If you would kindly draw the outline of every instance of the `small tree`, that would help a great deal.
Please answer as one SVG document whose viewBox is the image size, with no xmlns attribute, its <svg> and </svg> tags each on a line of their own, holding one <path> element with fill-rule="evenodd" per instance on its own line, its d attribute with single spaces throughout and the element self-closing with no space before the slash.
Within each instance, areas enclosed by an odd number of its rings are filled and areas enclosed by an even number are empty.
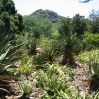
<svg viewBox="0 0 99 99">
<path fill-rule="evenodd" d="M 80 35 L 84 34 L 84 32 L 86 29 L 86 23 L 84 17 L 85 16 L 79 16 L 81 15 L 77 14 L 73 17 L 72 23 L 73 27 L 73 32 L 76 33 L 77 33 L 77 37 L 82 36 Z"/>
<path fill-rule="evenodd" d="M 94 9 L 90 12 L 89 19 L 91 21 L 90 24 L 91 25 L 90 32 L 93 33 L 99 33 L 99 10 L 97 11 L 95 11 Z"/>
<path fill-rule="evenodd" d="M 74 60 L 73 56 L 75 51 L 76 51 L 78 47 L 77 46 L 79 42 L 79 41 L 76 35 L 72 33 L 72 30 L 70 18 L 66 18 L 68 19 L 62 21 L 60 26 L 59 29 L 58 28 L 61 37 L 61 41 L 64 51 L 64 53 L 62 62 L 63 66 L 65 64 L 73 65 L 75 63 Z"/>
</svg>

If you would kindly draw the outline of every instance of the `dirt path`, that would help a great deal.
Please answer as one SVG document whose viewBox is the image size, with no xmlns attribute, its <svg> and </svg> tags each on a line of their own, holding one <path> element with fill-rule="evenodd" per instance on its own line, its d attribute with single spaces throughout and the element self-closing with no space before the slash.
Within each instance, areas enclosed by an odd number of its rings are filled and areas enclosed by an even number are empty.
<svg viewBox="0 0 99 99">
<path fill-rule="evenodd" d="M 78 87 L 80 91 L 82 97 L 85 93 L 88 93 L 87 87 L 87 83 L 83 80 L 87 80 L 90 75 L 88 66 L 83 64 L 81 64 L 77 62 L 78 67 L 77 65 L 77 67 L 73 69 L 74 79 L 76 86 L 78 86 Z M 87 74 L 86 75 L 86 73 L 87 73 Z"/>
</svg>

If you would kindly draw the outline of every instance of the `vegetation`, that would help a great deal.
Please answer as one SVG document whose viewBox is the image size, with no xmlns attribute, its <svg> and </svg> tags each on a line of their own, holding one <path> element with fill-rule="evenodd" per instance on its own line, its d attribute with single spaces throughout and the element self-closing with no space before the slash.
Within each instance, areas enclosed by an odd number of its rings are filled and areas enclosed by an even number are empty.
<svg viewBox="0 0 99 99">
<path fill-rule="evenodd" d="M 85 19 L 83 15 L 77 14 L 72 18 L 66 17 L 66 18 L 59 16 L 54 12 L 48 11 L 43 12 L 43 10 L 39 10 L 35 13 L 27 16 L 22 16 L 18 14 L 15 8 L 14 2 L 11 0 L 0 0 L 0 32 L 0 47 L 0 98 L 5 98 L 9 99 L 10 96 L 16 98 L 15 95 L 18 95 L 18 99 L 29 99 L 34 98 L 41 99 L 99 99 L 99 49 L 98 51 L 99 45 L 99 23 L 99 19 L 98 12 L 93 10 L 88 19 Z M 53 21 L 43 17 L 48 16 L 54 15 L 52 16 L 57 19 Z M 40 17 L 39 12 L 41 12 L 44 14 Z M 77 84 L 81 82 L 83 83 L 83 88 L 81 84 Z M 11 88 L 14 92 L 12 94 Z M 90 93 L 86 92 L 89 91 Z M 84 80 L 83 77 L 81 77 L 84 76 Z M 24 26 L 24 31 L 23 29 Z"/>
<path fill-rule="evenodd" d="M 20 83 L 20 87 L 23 93 L 23 95 L 19 98 L 22 99 L 30 99 L 29 96 L 32 92 L 33 90 L 33 88 L 31 87 L 33 87 L 31 83 L 27 81 L 23 81 L 25 82 L 21 85 Z"/>
<path fill-rule="evenodd" d="M 99 33 L 99 27 L 98 29 L 99 25 L 98 27 L 99 21 L 99 11 L 95 11 L 93 8 L 92 11 L 90 13 L 89 17 L 91 21 L 91 32 L 95 34 L 95 33 Z"/>
<path fill-rule="evenodd" d="M 51 36 L 52 28 L 51 28 L 52 26 L 52 22 L 51 22 L 47 19 L 37 17 L 37 16 L 30 15 L 28 16 L 24 16 L 23 18 L 23 22 L 25 25 L 25 30 L 24 28 L 25 32 L 31 33 L 29 34 L 35 35 L 36 33 L 37 36 L 44 35 L 46 37 L 50 37 Z"/>
<path fill-rule="evenodd" d="M 78 38 L 80 36 L 85 33 L 84 32 L 86 29 L 86 24 L 84 16 L 80 16 L 79 14 L 76 14 L 73 18 L 72 22 L 73 26 L 73 33 L 76 33 Z"/>
<path fill-rule="evenodd" d="M 67 20 L 63 20 L 59 28 L 59 32 L 61 37 L 61 42 L 64 49 L 64 53 L 63 57 L 62 64 L 70 64 L 71 65 L 75 63 L 74 60 L 73 56 L 74 54 L 75 52 L 76 54 L 77 49 L 78 51 L 77 46 L 80 46 L 79 40 L 76 35 L 77 34 L 73 34 L 71 24 L 71 22 L 69 18 L 65 19 Z"/>
<path fill-rule="evenodd" d="M 16 9 L 15 8 L 14 2 L 11 0 L 0 0 L 0 29 L 2 30 L 6 29 L 4 30 L 9 31 L 5 33 L 14 33 L 12 34 L 17 33 L 23 32 L 22 31 L 24 27 L 22 19 L 22 16 L 19 14 L 18 14 Z"/>
<path fill-rule="evenodd" d="M 1 34 L 0 37 L 0 47 L 1 45 L 0 50 L 0 87 L 1 89 L 0 90 L 4 91 L 10 94 L 10 93 L 11 92 L 7 91 L 10 86 L 10 83 L 13 82 L 14 79 L 16 82 L 16 77 L 14 77 L 10 75 L 9 74 L 7 70 L 10 68 L 18 68 L 18 66 L 14 63 L 23 56 L 19 55 L 23 52 L 21 52 L 22 50 L 22 43 L 21 45 L 13 46 L 10 44 L 14 41 L 11 40 L 11 36 L 3 34 Z M 1 95 L 4 94 L 3 92 Z"/>
<path fill-rule="evenodd" d="M 91 75 L 88 75 L 88 79 L 84 80 L 84 81 L 88 82 L 88 87 L 87 88 L 88 88 L 88 90 L 97 90 L 98 89 L 98 81 L 99 81 L 99 77 L 98 76 L 99 75 L 98 73 L 99 73 L 98 67 L 99 68 L 99 65 L 98 64 L 99 64 L 99 58 L 98 57 L 99 57 L 99 50 L 94 50 L 90 52 L 85 52 L 80 55 L 77 57 L 78 59 L 77 60 L 79 60 L 80 62 L 86 63 L 89 66 L 89 71 Z M 87 57 L 86 56 L 87 56 Z M 79 59 L 80 59 L 80 60 Z M 88 73 L 87 73 L 88 74 Z"/>
<path fill-rule="evenodd" d="M 89 45 L 93 47 L 90 48 L 95 47 L 93 48 L 98 48 L 99 46 L 98 47 L 99 43 L 99 40 L 98 42 L 99 38 L 99 34 L 98 33 L 94 33 L 96 34 L 86 32 L 83 36 L 84 36 L 84 41 L 88 42 Z M 87 47 L 88 49 L 88 46 Z"/>
</svg>

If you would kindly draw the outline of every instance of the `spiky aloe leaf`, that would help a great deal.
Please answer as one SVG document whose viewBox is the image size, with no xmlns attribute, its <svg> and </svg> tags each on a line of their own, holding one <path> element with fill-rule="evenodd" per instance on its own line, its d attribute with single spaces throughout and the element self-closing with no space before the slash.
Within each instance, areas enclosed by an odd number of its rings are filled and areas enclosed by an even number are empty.
<svg viewBox="0 0 99 99">
<path fill-rule="evenodd" d="M 94 97 L 94 99 L 99 99 L 99 92 L 97 92 L 97 93 Z"/>
<path fill-rule="evenodd" d="M 10 94 L 10 92 L 3 88 L 0 88 L 0 90 L 5 92 L 9 94 Z"/>
<path fill-rule="evenodd" d="M 16 82 L 12 79 L 13 80 L 0 80 L 0 83 L 6 84 L 10 83 L 14 83 Z M 15 79 L 16 79 L 16 78 L 15 77 Z"/>
<path fill-rule="evenodd" d="M 99 66 L 95 65 L 91 65 L 93 66 L 90 66 L 90 71 L 92 75 L 98 75 L 99 77 Z"/>
<path fill-rule="evenodd" d="M 1 81 L 6 80 L 11 81 L 12 80 L 16 80 L 16 78 L 15 77 L 11 77 L 10 75 L 10 77 L 5 75 L 0 75 L 0 79 Z"/>
<path fill-rule="evenodd" d="M 5 58 L 8 52 L 7 50 L 5 53 L 1 54 L 0 58 L 0 62 Z"/>
<path fill-rule="evenodd" d="M 99 78 L 99 66 L 98 59 L 95 58 L 95 55 L 92 55 L 89 59 L 89 70 L 92 75 L 97 75 Z"/>
<path fill-rule="evenodd" d="M 8 53 L 7 53 L 5 58 L 10 57 L 10 58 L 19 53 L 19 50 L 17 50 L 23 46 L 23 44 L 20 45 L 18 45 L 13 48 L 8 50 Z"/>
<path fill-rule="evenodd" d="M 17 79 L 14 77 L 10 77 L 12 76 L 8 77 L 10 76 L 0 75 L 0 88 L 3 88 L 5 91 L 7 87 L 11 87 L 10 83 L 15 83 L 15 81 L 13 81 Z"/>
<path fill-rule="evenodd" d="M 10 87 L 10 85 L 8 84 L 4 84 L 0 83 L 0 87 Z"/>
<path fill-rule="evenodd" d="M 19 59 L 21 58 L 21 54 L 20 57 L 18 54 L 22 51 L 18 50 L 24 45 L 23 44 L 19 45 L 7 50 L 5 53 L 1 54 L 0 59 L 0 69 L 2 73 L 2 70 L 9 68 L 14 67 L 13 63 Z M 15 67 L 16 67 L 16 66 L 15 65 Z"/>
<path fill-rule="evenodd" d="M 8 68 L 19 68 L 19 66 L 14 65 L 10 64 L 12 65 L 7 65 L 4 69 L 4 70 Z"/>
<path fill-rule="evenodd" d="M 21 58 L 21 54 L 19 57 L 19 53 L 23 52 L 22 51 L 22 50 L 19 49 L 24 45 L 22 44 L 15 46 L 10 46 L 13 44 L 10 44 L 14 41 L 11 40 L 11 36 L 7 35 L 6 36 L 3 32 L 0 36 L 0 73 L 2 73 L 5 69 L 14 67 L 14 68 L 18 67 L 13 63 L 15 62 L 19 59 Z M 13 83 L 11 82 L 18 80 L 14 77 L 4 75 L 0 75 L 0 90 L 6 91 L 8 93 L 10 92 L 6 90 L 6 87 L 10 87 L 10 83 Z"/>
<path fill-rule="evenodd" d="M 11 37 L 12 36 L 6 35 L 2 33 L 1 35 L 0 33 L 0 55 L 6 51 L 11 45 L 11 42 L 13 42 L 11 39 L 10 41 Z"/>
</svg>

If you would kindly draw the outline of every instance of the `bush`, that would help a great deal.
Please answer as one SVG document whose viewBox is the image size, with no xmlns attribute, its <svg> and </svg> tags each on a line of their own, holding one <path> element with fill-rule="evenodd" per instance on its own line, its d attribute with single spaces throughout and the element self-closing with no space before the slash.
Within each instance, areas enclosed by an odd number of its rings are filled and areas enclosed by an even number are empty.
<svg viewBox="0 0 99 99">
<path fill-rule="evenodd" d="M 87 43 L 87 47 L 89 45 L 93 47 L 99 47 L 99 34 L 97 33 L 95 34 L 89 33 L 88 32 L 84 34 L 84 41 L 88 42 Z"/>
</svg>

